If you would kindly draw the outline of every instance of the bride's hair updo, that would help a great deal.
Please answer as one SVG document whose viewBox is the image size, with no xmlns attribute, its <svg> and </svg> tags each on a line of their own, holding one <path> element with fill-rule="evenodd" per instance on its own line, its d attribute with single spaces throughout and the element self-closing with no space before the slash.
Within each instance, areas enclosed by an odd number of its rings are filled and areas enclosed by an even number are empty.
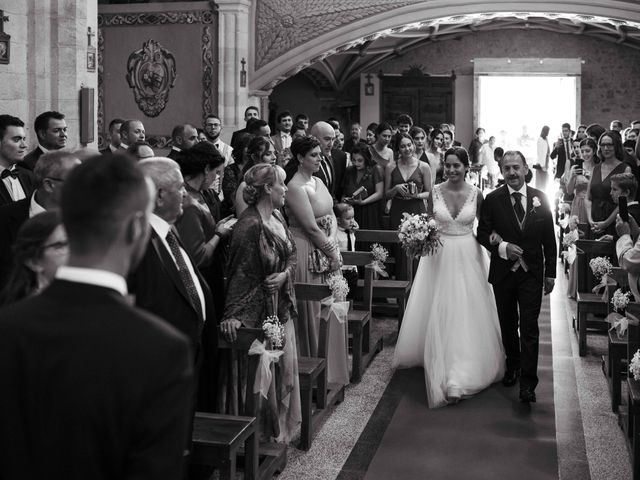
<svg viewBox="0 0 640 480">
<path fill-rule="evenodd" d="M 252 167 L 245 173 L 244 178 L 246 186 L 243 192 L 243 200 L 249 205 L 256 205 L 266 194 L 265 186 L 275 184 L 280 176 L 283 180 L 285 176 L 284 170 L 280 167 L 276 165 L 266 164 L 257 164 Z"/>
<path fill-rule="evenodd" d="M 306 136 L 293 139 L 290 149 L 293 157 L 296 161 L 295 163 L 297 167 L 297 156 L 300 155 L 304 157 L 306 154 L 316 147 L 320 145 L 316 137 L 310 135 L 306 135 Z"/>
<path fill-rule="evenodd" d="M 451 147 L 445 152 L 444 156 L 445 162 L 448 155 L 452 155 L 456 156 L 465 167 L 470 167 L 468 152 L 462 147 Z"/>
</svg>

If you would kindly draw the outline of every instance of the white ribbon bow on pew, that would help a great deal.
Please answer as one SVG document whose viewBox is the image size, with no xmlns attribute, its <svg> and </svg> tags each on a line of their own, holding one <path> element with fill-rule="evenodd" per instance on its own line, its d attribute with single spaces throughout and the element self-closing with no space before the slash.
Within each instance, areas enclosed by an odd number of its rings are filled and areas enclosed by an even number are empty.
<svg viewBox="0 0 640 480">
<path fill-rule="evenodd" d="M 369 264 L 366 266 L 371 266 L 374 272 L 381 276 L 385 278 L 389 276 L 384 267 L 380 262 L 374 260 Z"/>
<path fill-rule="evenodd" d="M 633 315 L 628 313 L 624 316 L 616 312 L 613 312 L 606 317 L 606 321 L 612 324 L 611 330 L 615 329 L 617 334 L 620 339 L 624 336 L 627 330 L 630 323 L 633 325 L 639 325 L 640 321 Z"/>
<path fill-rule="evenodd" d="M 252 343 L 248 352 L 249 355 L 260 355 L 260 361 L 256 372 L 256 376 L 254 384 L 253 393 L 260 393 L 266 400 L 272 378 L 271 363 L 276 363 L 279 361 L 279 357 L 283 354 L 283 350 L 267 350 L 264 343 L 256 339 Z"/>
<path fill-rule="evenodd" d="M 328 296 L 321 300 L 321 321 L 329 322 L 329 350 L 326 355 L 327 371 L 327 382 L 345 385 L 349 384 L 348 357 L 348 343 L 347 322 L 350 305 L 349 301 L 336 301 L 333 296 Z"/>
<path fill-rule="evenodd" d="M 614 279 L 610 278 L 608 274 L 604 274 L 601 279 L 600 283 L 593 287 L 592 292 L 598 295 L 603 289 L 602 301 L 608 302 L 609 297 L 608 292 L 608 286 L 616 286 L 617 284 Z"/>
</svg>

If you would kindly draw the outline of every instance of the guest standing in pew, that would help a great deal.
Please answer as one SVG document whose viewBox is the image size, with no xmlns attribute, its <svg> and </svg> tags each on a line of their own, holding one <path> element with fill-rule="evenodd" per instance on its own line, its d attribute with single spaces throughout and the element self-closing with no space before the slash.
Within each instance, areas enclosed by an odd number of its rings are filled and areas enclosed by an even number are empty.
<svg viewBox="0 0 640 480">
<path fill-rule="evenodd" d="M 302 419 L 295 329 L 296 311 L 294 282 L 296 266 L 296 245 L 283 217 L 279 210 L 284 204 L 287 188 L 284 183 L 286 174 L 280 166 L 266 164 L 258 164 L 249 169 L 245 175 L 246 187 L 243 194 L 248 207 L 243 213 L 235 227 L 231 239 L 228 273 L 228 285 L 224 316 L 221 326 L 221 332 L 228 341 L 235 341 L 237 329 L 243 327 L 260 328 L 267 316 L 275 314 L 284 325 L 285 339 L 282 356 L 275 365 L 276 373 L 273 377 L 267 401 L 261 396 L 260 437 L 281 442 L 289 442 Z"/>
<path fill-rule="evenodd" d="M 248 159 L 242 170 L 242 176 L 254 165 L 263 163 L 272 165 L 276 165 L 276 155 L 275 148 L 271 141 L 261 136 L 254 136 L 249 142 L 247 148 L 247 155 Z M 235 194 L 235 212 L 238 219 L 241 214 L 248 206 L 244 200 L 243 192 L 246 185 L 241 177 L 240 181 Z"/>
<path fill-rule="evenodd" d="M 327 274 L 339 270 L 342 262 L 336 240 L 337 221 L 333 211 L 333 199 L 324 182 L 313 174 L 320 169 L 321 156 L 320 145 L 316 138 L 310 136 L 293 140 L 291 148 L 293 157 L 289 165 L 298 167 L 288 184 L 288 192 L 286 202 L 286 211 L 297 251 L 296 282 L 324 284 Z M 298 315 L 297 328 L 298 350 L 302 356 L 317 356 L 320 315 L 320 302 L 297 302 Z"/>
<path fill-rule="evenodd" d="M 336 239 L 341 252 L 345 251 L 352 252 L 356 251 L 355 231 L 359 229 L 359 225 L 355 218 L 354 207 L 347 203 L 339 203 L 334 206 L 334 211 L 337 221 L 337 226 Z M 347 280 L 349 288 L 349 294 L 346 298 L 353 299 L 357 288 L 357 282 L 359 277 L 357 265 L 343 265 L 341 268 L 342 275 Z"/>
<path fill-rule="evenodd" d="M 25 221 L 18 230 L 13 246 L 10 248 L 12 264 L 5 285 L 0 291 L 0 306 L 9 305 L 22 299 L 38 294 L 52 282 L 59 267 L 66 264 L 69 252 L 66 233 L 61 223 L 60 213 L 55 210 L 40 213 Z"/>
<path fill-rule="evenodd" d="M 616 232 L 619 237 L 616 243 L 616 252 L 619 266 L 628 272 L 629 286 L 634 296 L 636 302 L 640 300 L 639 284 L 640 274 L 640 231 L 638 224 L 632 216 L 629 217 L 629 222 L 624 222 L 617 214 L 616 221 Z"/>
<path fill-rule="evenodd" d="M 69 264 L 59 268 L 52 284 L 37 296 L 19 302 L 0 311 L 0 413 L 0 477 L 4 480 L 31 480 L 49 478 L 71 480 L 132 479 L 175 480 L 183 477 L 184 450 L 191 421 L 190 408 L 193 374 L 189 343 L 185 337 L 156 316 L 129 305 L 125 277 L 141 258 L 149 235 L 149 222 L 154 194 L 140 169 L 126 156 L 116 153 L 106 162 L 102 156 L 90 159 L 73 170 L 65 182 L 62 195 L 62 214 L 69 241 Z"/>
<path fill-rule="evenodd" d="M 381 218 L 383 211 L 384 183 L 384 171 L 372 160 L 368 146 L 361 144 L 357 144 L 352 148 L 351 159 L 352 164 L 346 169 L 343 201 L 352 205 L 356 221 L 363 229 L 377 230 L 381 228 Z"/>
</svg>

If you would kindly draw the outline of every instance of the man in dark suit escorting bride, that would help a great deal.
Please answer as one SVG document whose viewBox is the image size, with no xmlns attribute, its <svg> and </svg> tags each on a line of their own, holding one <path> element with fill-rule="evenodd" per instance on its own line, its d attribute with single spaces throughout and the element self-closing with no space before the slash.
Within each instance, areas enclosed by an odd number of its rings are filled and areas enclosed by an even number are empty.
<svg viewBox="0 0 640 480">
<path fill-rule="evenodd" d="M 527 164 L 523 154 L 517 151 L 507 151 L 499 165 L 506 183 L 488 195 L 482 205 L 476 239 L 492 254 L 488 280 L 493 286 L 506 358 L 506 370 L 503 381 L 504 386 L 514 386 L 520 377 L 520 400 L 527 403 L 536 401 L 535 390 L 538 382 L 537 371 L 539 340 L 538 316 L 540 312 L 543 293 L 548 294 L 553 290 L 556 273 L 556 249 L 554 224 L 548 201 L 542 191 L 526 186 L 525 177 L 528 171 Z"/>
</svg>

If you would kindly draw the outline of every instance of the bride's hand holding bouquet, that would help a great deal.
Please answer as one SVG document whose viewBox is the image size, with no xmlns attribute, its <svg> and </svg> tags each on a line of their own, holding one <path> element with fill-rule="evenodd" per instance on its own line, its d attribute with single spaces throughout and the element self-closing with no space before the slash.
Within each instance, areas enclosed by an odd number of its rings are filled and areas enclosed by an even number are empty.
<svg viewBox="0 0 640 480">
<path fill-rule="evenodd" d="M 440 233 L 436 221 L 429 215 L 425 213 L 412 215 L 405 213 L 402 221 L 399 227 L 399 239 L 402 246 L 408 254 L 416 258 L 422 256 L 431 255 L 437 252 L 442 243 L 440 239 Z"/>
</svg>

